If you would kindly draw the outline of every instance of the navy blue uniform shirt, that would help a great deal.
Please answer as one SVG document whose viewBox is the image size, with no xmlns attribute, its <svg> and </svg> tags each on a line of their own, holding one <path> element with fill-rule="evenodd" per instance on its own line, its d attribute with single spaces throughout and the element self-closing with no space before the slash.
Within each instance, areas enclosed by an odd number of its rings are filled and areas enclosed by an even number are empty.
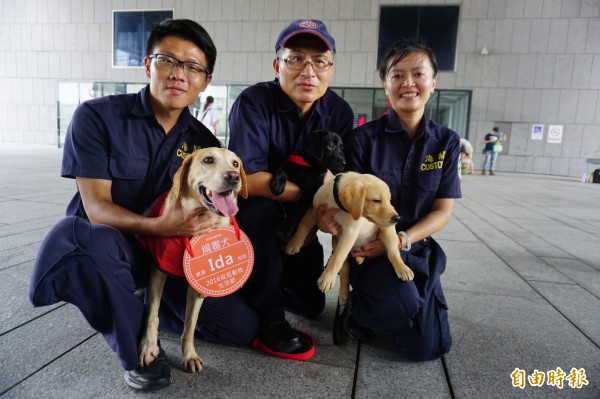
<svg viewBox="0 0 600 399">
<path fill-rule="evenodd" d="M 112 181 L 112 199 L 114 203 L 135 213 L 142 214 L 157 197 L 171 187 L 173 176 L 182 163 L 184 158 L 198 148 L 213 147 L 221 147 L 220 142 L 202 123 L 192 116 L 187 108 L 183 110 L 176 124 L 167 135 L 158 122 L 150 105 L 149 86 L 145 86 L 139 93 L 103 97 L 82 103 L 75 112 L 68 129 L 64 149 L 61 176 L 71 178 L 78 176 Z M 76 215 L 88 219 L 78 191 L 67 208 L 67 215 Z"/>
<path fill-rule="evenodd" d="M 298 108 L 290 98 L 284 93 L 277 80 L 259 83 L 245 89 L 236 100 L 230 112 L 230 125 L 231 137 L 228 148 L 239 155 L 243 162 L 246 173 L 251 174 L 261 171 L 274 172 L 288 155 L 299 152 L 302 145 L 302 138 L 311 131 L 319 129 L 330 129 L 344 137 L 351 131 L 354 117 L 353 112 L 348 103 L 331 90 L 327 90 L 323 97 L 316 101 L 306 121 L 300 120 Z"/>
<path fill-rule="evenodd" d="M 437 198 L 460 198 L 461 194 L 458 167 L 460 151 L 460 138 L 455 132 L 426 118 L 422 120 L 416 139 L 412 142 L 394 111 L 390 109 L 387 114 L 354 130 L 344 142 L 348 170 L 376 175 L 389 185 L 392 196 L 392 202 L 402 219 L 396 226 L 397 230 L 406 230 L 430 211 L 433 201 Z"/>
</svg>

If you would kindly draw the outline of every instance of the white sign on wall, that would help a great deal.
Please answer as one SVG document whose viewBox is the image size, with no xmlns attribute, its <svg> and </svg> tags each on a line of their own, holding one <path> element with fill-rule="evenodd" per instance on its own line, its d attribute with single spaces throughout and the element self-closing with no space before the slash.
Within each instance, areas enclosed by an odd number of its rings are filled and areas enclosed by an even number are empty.
<svg viewBox="0 0 600 399">
<path fill-rule="evenodd" d="M 542 124 L 533 124 L 532 126 L 531 139 L 534 140 L 541 140 L 543 139 L 543 135 L 544 125 Z"/>
<path fill-rule="evenodd" d="M 549 125 L 548 132 L 547 142 L 550 143 L 560 143 L 562 142 L 563 130 L 563 125 Z"/>
</svg>

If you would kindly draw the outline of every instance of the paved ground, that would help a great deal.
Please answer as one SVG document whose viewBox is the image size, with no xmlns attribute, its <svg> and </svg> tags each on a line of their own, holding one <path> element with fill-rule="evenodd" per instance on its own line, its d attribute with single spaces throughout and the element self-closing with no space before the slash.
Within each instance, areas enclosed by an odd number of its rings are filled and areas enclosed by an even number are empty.
<svg viewBox="0 0 600 399">
<path fill-rule="evenodd" d="M 33 308 L 27 298 L 29 277 L 39 244 L 52 224 L 61 217 L 74 189 L 74 181 L 59 178 L 61 150 L 48 147 L 0 145 L 0 394 L 1 398 L 175 398 L 518 398 L 600 398 L 600 186 L 569 178 L 501 173 L 496 176 L 468 175 L 463 178 L 463 196 L 458 202 L 450 225 L 436 236 L 448 254 L 448 268 L 442 279 L 449 305 L 454 345 L 450 353 L 440 360 L 416 364 L 405 361 L 392 351 L 385 335 L 370 345 L 333 346 L 330 334 L 335 298 L 330 295 L 326 312 L 314 322 L 290 317 L 292 324 L 311 333 L 317 340 L 316 355 L 308 362 L 288 361 L 270 357 L 249 347 L 236 349 L 197 342 L 199 352 L 209 366 L 200 375 L 190 375 L 178 370 L 178 337 L 164 334 L 162 341 L 173 367 L 173 385 L 159 392 L 146 394 L 133 391 L 124 384 L 119 362 L 99 335 L 92 330 L 73 306 L 61 303 L 51 307 Z M 543 385 L 535 386 L 528 381 L 523 389 L 513 386 L 511 375 L 515 369 L 526 377 L 544 376 Z M 552 378 L 561 368 L 565 374 L 563 389 L 554 386 L 562 380 Z"/>
</svg>

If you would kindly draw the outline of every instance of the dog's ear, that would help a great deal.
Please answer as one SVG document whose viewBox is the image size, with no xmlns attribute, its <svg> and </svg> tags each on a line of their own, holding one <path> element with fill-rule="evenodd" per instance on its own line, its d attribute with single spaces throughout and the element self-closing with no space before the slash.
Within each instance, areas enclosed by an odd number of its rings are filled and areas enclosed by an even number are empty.
<svg viewBox="0 0 600 399">
<path fill-rule="evenodd" d="M 304 139 L 303 142 L 303 151 L 311 155 L 318 161 L 322 161 L 324 154 L 324 148 L 326 131 L 320 130 L 310 132 Z M 308 157 L 304 156 L 305 160 Z"/>
<path fill-rule="evenodd" d="M 241 190 L 239 194 L 240 195 L 247 200 L 248 196 L 248 192 L 247 179 L 243 165 L 241 161 L 240 162 L 240 176 L 242 184 Z"/>
<path fill-rule="evenodd" d="M 358 220 L 362 214 L 367 191 L 367 187 L 363 184 L 359 182 L 355 182 L 343 188 L 339 194 L 339 198 L 342 204 L 346 210 L 350 213 L 354 220 Z"/>
<path fill-rule="evenodd" d="M 192 162 L 193 154 L 189 154 L 184 160 L 180 168 L 178 169 L 173 178 L 173 184 L 169 194 L 170 199 L 174 199 L 178 197 L 182 189 L 182 187 L 186 187 L 186 183 L 189 173 L 189 169 Z"/>
</svg>

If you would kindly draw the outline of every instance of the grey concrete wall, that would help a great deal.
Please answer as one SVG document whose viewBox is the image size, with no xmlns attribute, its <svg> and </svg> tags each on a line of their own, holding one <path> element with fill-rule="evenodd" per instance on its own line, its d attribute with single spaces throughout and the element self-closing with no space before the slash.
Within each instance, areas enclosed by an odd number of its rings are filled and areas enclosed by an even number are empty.
<svg viewBox="0 0 600 399">
<path fill-rule="evenodd" d="M 324 20 L 337 42 L 337 70 L 331 85 L 342 87 L 381 87 L 376 72 L 376 58 L 380 4 L 461 4 L 456 71 L 439 73 L 438 88 L 473 90 L 469 137 L 476 147 L 475 163 L 479 167 L 481 140 L 494 124 L 500 122 L 512 124 L 510 145 L 499 158 L 498 170 L 574 176 L 580 176 L 586 167 L 585 158 L 594 156 L 600 149 L 600 0 L 469 0 L 443 1 L 325 0 L 163 0 L 129 1 L 121 0 L 1 0 L 0 8 L 0 142 L 56 144 L 58 81 L 146 82 L 141 69 L 111 68 L 112 11 L 122 9 L 173 9 L 175 17 L 191 18 L 204 25 L 215 41 L 219 52 L 213 84 L 248 84 L 272 78 L 273 41 L 283 26 L 293 18 L 310 17 Z M 562 144 L 546 144 L 547 127 L 551 124 L 564 125 L 564 135 Z M 545 124 L 544 141 L 532 141 L 530 130 L 533 123 Z M 479 52 L 484 45 L 490 53 L 484 57 Z"/>
</svg>

